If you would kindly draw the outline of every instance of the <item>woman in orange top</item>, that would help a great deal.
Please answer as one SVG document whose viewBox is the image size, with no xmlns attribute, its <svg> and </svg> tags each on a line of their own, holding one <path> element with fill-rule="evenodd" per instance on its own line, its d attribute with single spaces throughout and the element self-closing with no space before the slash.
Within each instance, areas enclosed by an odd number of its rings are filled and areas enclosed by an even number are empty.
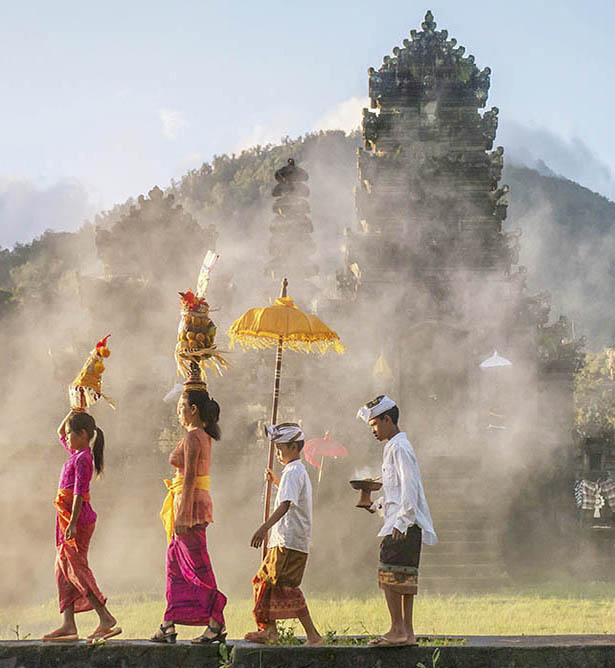
<svg viewBox="0 0 615 668">
<path fill-rule="evenodd" d="M 176 643 L 175 624 L 207 627 L 202 635 L 194 639 L 195 643 L 222 642 L 226 636 L 223 612 L 227 599 L 218 589 L 207 549 L 206 526 L 213 521 L 211 498 L 209 492 L 209 474 L 211 455 L 211 439 L 219 440 L 219 405 L 203 390 L 189 390 L 183 392 L 178 404 L 178 418 L 188 433 L 170 454 L 169 462 L 176 470 L 174 481 L 166 481 L 169 492 L 161 514 L 169 539 L 166 564 L 167 588 L 167 606 L 162 624 L 151 640 L 155 642 Z"/>
</svg>

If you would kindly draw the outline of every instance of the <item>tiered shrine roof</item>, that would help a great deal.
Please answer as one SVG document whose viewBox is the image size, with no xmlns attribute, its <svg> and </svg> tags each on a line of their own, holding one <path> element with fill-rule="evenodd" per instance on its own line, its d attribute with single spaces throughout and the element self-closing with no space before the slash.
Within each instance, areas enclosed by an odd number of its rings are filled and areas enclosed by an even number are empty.
<svg viewBox="0 0 615 668">
<path fill-rule="evenodd" d="M 429 10 L 422 25 L 423 31 L 410 30 L 410 39 L 404 39 L 402 47 L 394 47 L 392 56 L 385 56 L 380 69 L 369 68 L 369 93 L 373 108 L 402 102 L 408 105 L 419 102 L 436 94 L 437 89 L 444 93 L 443 104 L 481 107 L 485 106 L 489 92 L 491 70 L 487 67 L 481 71 L 477 66 L 473 55 L 465 55 L 465 47 L 457 45 L 456 39 L 449 38 L 447 30 L 436 30 L 437 25 L 432 14 Z"/>
</svg>

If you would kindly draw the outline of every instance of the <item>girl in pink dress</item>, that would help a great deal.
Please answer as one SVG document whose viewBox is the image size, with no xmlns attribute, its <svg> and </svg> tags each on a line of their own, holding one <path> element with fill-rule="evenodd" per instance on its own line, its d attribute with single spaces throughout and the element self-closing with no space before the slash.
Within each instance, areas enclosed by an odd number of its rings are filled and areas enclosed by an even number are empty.
<svg viewBox="0 0 615 668">
<path fill-rule="evenodd" d="M 104 465 L 104 436 L 102 430 L 97 427 L 92 416 L 84 412 L 71 412 L 65 418 L 58 429 L 60 442 L 70 455 L 64 464 L 61 473 L 58 492 L 54 504 L 57 510 L 56 527 L 56 555 L 55 570 L 60 612 L 63 616 L 63 623 L 59 628 L 43 637 L 43 641 L 69 642 L 78 640 L 75 613 L 95 609 L 99 618 L 99 625 L 87 640 L 92 641 L 109 638 L 121 633 L 116 620 L 106 607 L 106 599 L 100 591 L 88 563 L 88 551 L 97 516 L 90 504 L 89 488 L 94 471 L 100 476 Z M 90 443 L 96 436 L 91 449 Z"/>
</svg>

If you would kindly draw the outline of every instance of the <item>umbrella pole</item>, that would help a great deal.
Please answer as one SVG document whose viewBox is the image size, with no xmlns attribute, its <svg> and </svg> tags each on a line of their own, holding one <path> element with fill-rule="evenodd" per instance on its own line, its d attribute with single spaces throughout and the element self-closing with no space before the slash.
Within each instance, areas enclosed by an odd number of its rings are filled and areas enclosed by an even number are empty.
<svg viewBox="0 0 615 668">
<path fill-rule="evenodd" d="M 274 378 L 274 383 L 271 422 L 272 426 L 277 423 L 277 418 L 279 398 L 281 370 L 282 366 L 283 338 L 281 335 L 278 340 Z M 264 519 L 265 523 L 269 519 L 272 487 L 272 482 L 268 479 L 266 483 L 266 487 L 264 511 Z M 268 468 L 273 470 L 274 460 L 274 443 L 270 440 L 269 444 L 268 463 Z M 280 297 L 283 298 L 287 297 L 287 289 L 288 281 L 285 277 L 282 282 Z M 268 541 L 268 533 L 263 542 L 263 560 L 267 554 Z"/>
<path fill-rule="evenodd" d="M 276 364 L 275 368 L 273 398 L 271 420 L 271 424 L 275 425 L 277 421 L 277 417 L 279 398 L 281 369 L 282 363 L 283 339 L 279 336 L 276 358 Z M 266 487 L 264 513 L 264 523 L 269 519 L 272 487 L 272 481 L 267 478 Z M 268 469 L 273 469 L 274 461 L 274 455 L 275 447 L 273 441 L 269 440 Z M 265 558 L 267 550 L 268 535 L 266 535 L 263 544 L 263 559 Z"/>
</svg>

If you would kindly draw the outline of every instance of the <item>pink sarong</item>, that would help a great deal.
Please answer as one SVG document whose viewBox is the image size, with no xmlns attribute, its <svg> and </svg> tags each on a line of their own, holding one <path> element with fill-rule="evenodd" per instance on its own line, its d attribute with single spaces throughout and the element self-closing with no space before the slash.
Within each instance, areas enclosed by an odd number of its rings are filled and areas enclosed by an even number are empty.
<svg viewBox="0 0 615 668">
<path fill-rule="evenodd" d="M 182 536 L 173 535 L 167 549 L 166 568 L 167 588 L 166 586 L 167 606 L 163 619 L 184 625 L 203 626 L 208 624 L 211 618 L 221 625 L 225 624 L 223 612 L 228 598 L 218 590 L 207 548 L 206 533 L 204 528 L 194 527 Z"/>
<path fill-rule="evenodd" d="M 73 604 L 75 613 L 92 610 L 93 606 L 87 595 L 95 597 L 103 606 L 107 600 L 100 591 L 88 563 L 88 553 L 90 541 L 95 528 L 95 521 L 85 524 L 77 523 L 76 536 L 70 540 L 65 540 L 65 532 L 70 520 L 72 508 L 73 493 L 72 489 L 60 489 L 54 503 L 57 509 L 56 526 L 56 552 L 55 571 L 59 600 L 59 608 L 61 614 Z M 89 494 L 84 494 L 84 503 L 89 502 Z"/>
<path fill-rule="evenodd" d="M 75 613 L 88 611 L 94 609 L 87 595 L 93 595 L 102 605 L 106 604 L 106 599 L 98 588 L 95 578 L 89 566 L 87 557 L 89 545 L 95 527 L 95 523 L 83 526 L 77 526 L 76 539 L 62 542 L 57 548 L 55 568 L 57 589 L 58 589 L 60 614 L 73 604 Z"/>
</svg>

